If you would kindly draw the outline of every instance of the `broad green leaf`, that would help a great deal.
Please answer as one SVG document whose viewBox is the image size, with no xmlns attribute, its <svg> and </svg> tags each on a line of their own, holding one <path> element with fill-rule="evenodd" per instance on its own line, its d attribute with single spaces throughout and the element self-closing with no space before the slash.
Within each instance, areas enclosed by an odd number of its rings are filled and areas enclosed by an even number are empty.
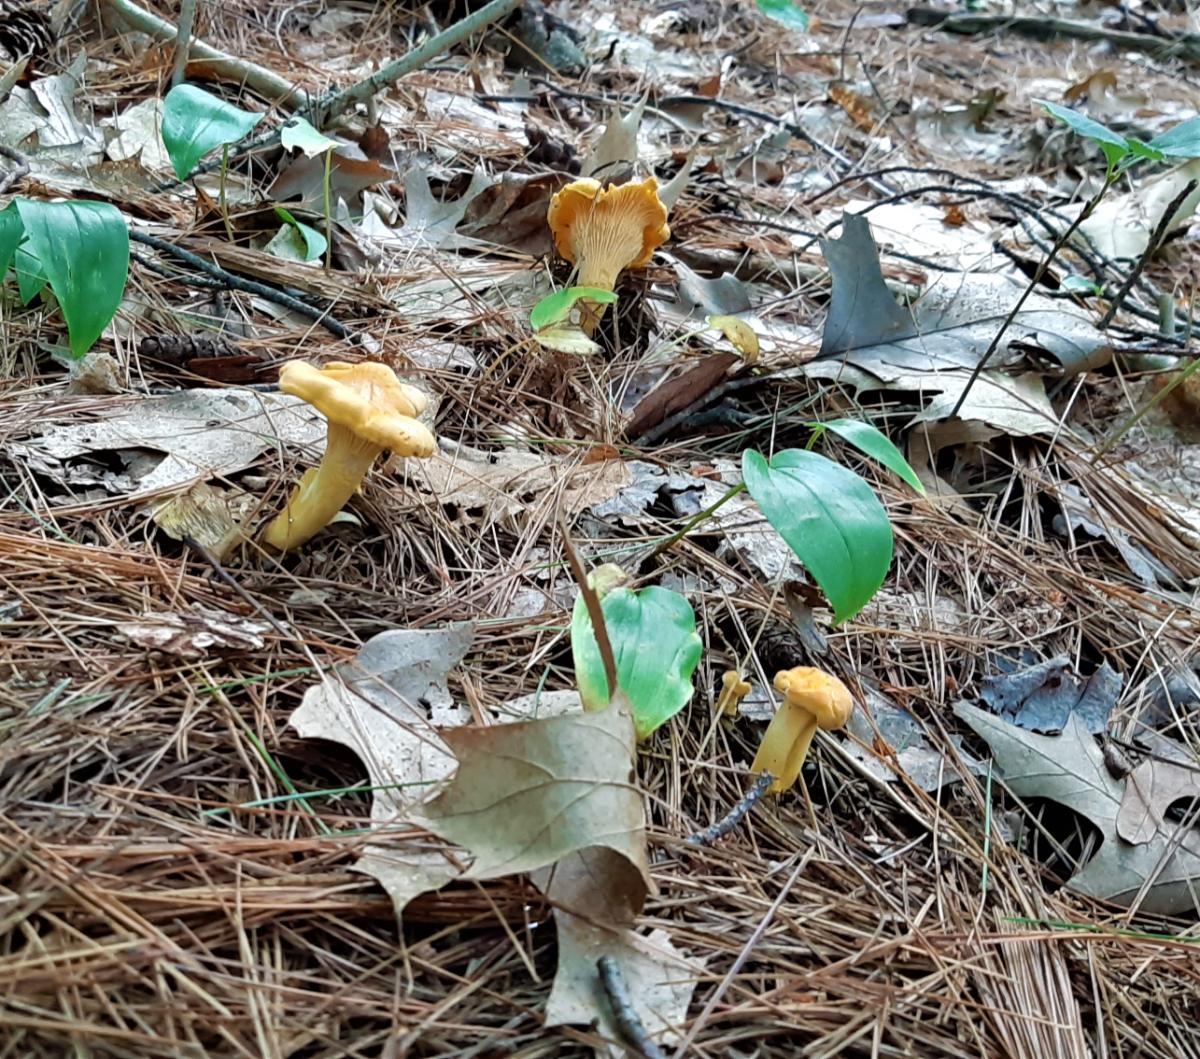
<svg viewBox="0 0 1200 1059">
<path fill-rule="evenodd" d="M 24 235 L 24 231 L 15 202 L 10 202 L 0 213 L 0 281 L 13 260 L 15 252 Z"/>
<path fill-rule="evenodd" d="M 322 134 L 305 119 L 301 117 L 293 117 L 280 128 L 281 145 L 289 152 L 297 148 L 310 158 L 316 157 L 339 147 L 339 142 Z"/>
<path fill-rule="evenodd" d="M 98 338 L 117 311 L 124 293 L 129 263 L 129 234 L 124 218 L 115 206 L 104 203 L 76 201 L 45 202 L 39 200 L 17 199 L 17 207 L 27 236 L 29 253 L 36 258 L 58 301 L 67 324 L 70 349 L 75 356 L 82 357 Z"/>
<path fill-rule="evenodd" d="M 275 210 L 275 214 L 303 238 L 303 253 L 300 259 L 306 262 L 317 260 L 325 253 L 328 244 L 325 236 L 314 228 L 297 220 L 288 209 L 277 206 Z"/>
<path fill-rule="evenodd" d="M 203 156 L 213 149 L 237 142 L 250 133 L 262 119 L 263 115 L 242 110 L 193 85 L 181 84 L 171 89 L 164 101 L 161 135 L 178 180 L 186 179 Z"/>
<path fill-rule="evenodd" d="M 899 450 L 887 437 L 871 424 L 858 420 L 842 418 L 830 421 L 807 424 L 814 429 L 828 429 L 868 456 L 878 461 L 910 485 L 920 494 L 925 495 L 925 488 L 914 470 Z"/>
<path fill-rule="evenodd" d="M 746 487 L 765 515 L 814 578 L 833 607 L 837 624 L 858 614 L 882 584 L 892 559 L 893 537 L 886 511 L 868 483 L 850 470 L 817 453 L 793 449 L 781 451 L 770 462 L 760 453 L 750 448 L 743 453 L 743 476 Z"/>
<path fill-rule="evenodd" d="M 1065 277 L 1061 282 L 1061 288 L 1066 291 L 1091 296 L 1102 296 L 1104 292 L 1103 287 L 1090 278 L 1076 274 L 1072 274 Z"/>
<path fill-rule="evenodd" d="M 790 0 L 756 0 L 757 8 L 766 16 L 790 28 L 801 31 L 806 31 L 809 27 L 809 16 L 798 6 Z"/>
<path fill-rule="evenodd" d="M 1165 161 L 1167 156 L 1163 152 L 1152 145 L 1132 137 L 1127 139 L 1127 145 L 1129 154 L 1137 159 L 1159 162 Z"/>
<path fill-rule="evenodd" d="M 1073 109 L 1041 99 L 1034 99 L 1038 104 L 1077 133 L 1102 145 L 1106 144 L 1120 150 L 1121 154 L 1129 153 L 1129 141 L 1124 137 L 1089 117 Z"/>
<path fill-rule="evenodd" d="M 616 293 L 602 288 L 590 287 L 570 287 L 553 293 L 542 299 L 536 304 L 530 314 L 530 323 L 536 332 L 566 320 L 569 316 L 576 302 L 582 298 L 609 305 L 617 301 Z"/>
<path fill-rule="evenodd" d="M 696 631 L 694 612 L 685 598 L 672 590 L 654 586 L 638 591 L 617 587 L 602 597 L 601 606 L 615 659 L 618 684 L 630 702 L 639 739 L 644 739 L 686 706 L 693 693 L 692 677 L 702 654 L 702 643 Z M 611 698 L 601 656 L 582 594 L 574 605 L 571 628 L 571 644 L 577 683 L 586 710 L 605 710 Z"/>
<path fill-rule="evenodd" d="M 1162 134 L 1151 139 L 1147 146 L 1168 158 L 1191 159 L 1200 157 L 1200 115 L 1178 124 Z"/>
<path fill-rule="evenodd" d="M 40 262 L 29 250 L 27 244 L 22 244 L 15 250 L 13 266 L 17 277 L 19 294 L 23 305 L 29 305 L 41 292 L 46 286 L 48 281 Z"/>
</svg>

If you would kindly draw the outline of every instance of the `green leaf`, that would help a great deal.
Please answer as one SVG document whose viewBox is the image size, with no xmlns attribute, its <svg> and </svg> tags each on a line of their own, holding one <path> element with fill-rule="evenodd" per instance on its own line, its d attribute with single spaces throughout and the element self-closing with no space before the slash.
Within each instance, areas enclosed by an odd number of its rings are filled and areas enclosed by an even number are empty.
<svg viewBox="0 0 1200 1059">
<path fill-rule="evenodd" d="M 129 234 L 124 218 L 115 206 L 105 203 L 75 201 L 49 202 L 18 198 L 17 206 L 27 237 L 29 254 L 36 258 L 58 301 L 67 324 L 71 352 L 81 358 L 98 338 L 117 311 L 125 289 L 129 262 Z"/>
<path fill-rule="evenodd" d="M 1200 157 L 1200 115 L 1178 124 L 1162 134 L 1151 139 L 1147 146 L 1168 158 L 1189 159 Z"/>
<path fill-rule="evenodd" d="M 1128 153 L 1135 158 L 1157 162 L 1165 161 L 1167 156 L 1160 150 L 1135 138 L 1131 137 L 1127 139 Z"/>
<path fill-rule="evenodd" d="M 613 650 L 619 687 L 629 699 L 639 739 L 644 739 L 687 705 L 694 691 L 692 677 L 702 654 L 702 643 L 695 629 L 695 616 L 687 599 L 672 590 L 652 586 L 637 592 L 622 587 L 611 590 L 600 601 Z M 577 683 L 586 710 L 605 710 L 611 697 L 598 646 L 582 594 L 574 605 L 571 627 L 571 644 Z"/>
<path fill-rule="evenodd" d="M 1066 291 L 1091 296 L 1101 296 L 1105 293 L 1103 287 L 1090 278 L 1076 274 L 1070 274 L 1061 281 L 1061 288 Z"/>
<path fill-rule="evenodd" d="M 871 424 L 857 420 L 843 418 L 831 421 L 807 424 L 814 429 L 828 429 L 868 456 L 878 461 L 910 485 L 920 494 L 925 495 L 925 488 L 914 470 L 899 450 L 887 437 Z"/>
<path fill-rule="evenodd" d="M 749 448 L 743 454 L 743 477 L 747 489 L 772 524 L 820 586 L 832 606 L 837 624 L 858 614 L 882 584 L 892 559 L 893 537 L 886 511 L 867 482 L 851 471 L 817 453 L 793 449 L 781 451 L 769 463 L 761 453 Z"/>
<path fill-rule="evenodd" d="M 1078 134 L 1114 151 L 1113 156 L 1105 149 L 1106 156 L 1110 161 L 1130 153 L 1129 141 L 1124 137 L 1080 112 L 1042 99 L 1036 99 L 1035 101 Z"/>
<path fill-rule="evenodd" d="M 301 117 L 293 117 L 280 128 L 281 145 L 289 152 L 295 149 L 301 150 L 306 156 L 311 158 L 319 156 L 340 146 L 339 142 L 322 134 L 305 119 Z"/>
<path fill-rule="evenodd" d="M 193 85 L 181 84 L 171 89 L 164 101 L 161 135 L 178 180 L 186 179 L 203 156 L 213 149 L 239 141 L 257 126 L 264 116 L 242 110 Z"/>
<path fill-rule="evenodd" d="M 561 322 L 568 318 L 576 302 L 582 298 L 609 305 L 617 301 L 616 292 L 594 287 L 570 287 L 553 293 L 542 299 L 536 304 L 530 314 L 530 325 L 537 331 Z"/>
<path fill-rule="evenodd" d="M 48 281 L 40 262 L 29 250 L 27 244 L 22 244 L 16 249 L 13 262 L 22 304 L 27 306 L 36 298 L 46 286 Z"/>
<path fill-rule="evenodd" d="M 303 239 L 305 249 L 302 260 L 308 262 L 319 259 L 325 252 L 327 248 L 327 239 L 321 232 L 297 220 L 288 209 L 277 206 L 275 210 L 276 215 L 288 225 L 295 229 Z"/>
<path fill-rule="evenodd" d="M 15 252 L 24 235 L 24 229 L 14 201 L 9 203 L 0 213 L 0 281 L 13 260 Z"/>
<path fill-rule="evenodd" d="M 757 8 L 766 16 L 790 28 L 802 31 L 807 31 L 809 27 L 809 16 L 791 0 L 756 0 Z"/>
</svg>

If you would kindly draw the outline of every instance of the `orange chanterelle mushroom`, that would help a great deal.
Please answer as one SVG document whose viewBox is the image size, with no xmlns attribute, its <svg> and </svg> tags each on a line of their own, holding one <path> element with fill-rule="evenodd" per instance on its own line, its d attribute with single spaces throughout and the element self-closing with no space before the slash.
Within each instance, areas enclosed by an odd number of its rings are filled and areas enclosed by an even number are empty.
<svg viewBox="0 0 1200 1059">
<path fill-rule="evenodd" d="M 848 688 L 837 678 L 819 669 L 807 667 L 798 667 L 777 673 L 774 686 L 785 695 L 785 699 L 770 723 L 751 769 L 753 773 L 769 772 L 775 778 L 769 790 L 774 793 L 784 792 L 792 787 L 797 780 L 817 729 L 830 730 L 841 728 L 849 719 L 854 709 L 854 701 Z"/>
<path fill-rule="evenodd" d="M 323 414 L 327 421 L 327 445 L 319 467 L 307 469 L 288 501 L 286 508 L 267 526 L 261 538 L 265 544 L 282 552 L 301 545 L 325 527 L 359 488 L 364 477 L 380 453 L 387 449 L 400 456 L 430 457 L 437 445 L 431 432 L 416 419 L 429 403 L 425 394 L 399 381 L 392 369 L 380 363 L 330 363 L 319 369 L 300 360 L 284 364 L 278 376 L 282 391 L 300 397 Z"/>
<path fill-rule="evenodd" d="M 577 285 L 613 290 L 620 272 L 627 268 L 642 267 L 649 263 L 655 249 L 670 237 L 666 208 L 659 198 L 657 181 L 651 177 L 641 182 L 604 187 L 594 178 L 582 178 L 564 187 L 551 199 L 548 220 L 558 252 L 564 259 L 578 266 Z M 603 305 L 588 303 L 583 329 L 590 334 L 604 311 Z"/>
</svg>

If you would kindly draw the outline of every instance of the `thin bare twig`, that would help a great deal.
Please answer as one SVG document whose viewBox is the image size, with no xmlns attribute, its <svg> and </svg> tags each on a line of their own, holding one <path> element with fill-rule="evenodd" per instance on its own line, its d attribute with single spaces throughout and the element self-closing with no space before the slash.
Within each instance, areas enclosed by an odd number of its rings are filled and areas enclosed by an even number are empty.
<svg viewBox="0 0 1200 1059">
<path fill-rule="evenodd" d="M 634 1007 L 624 977 L 616 960 L 610 954 L 598 958 L 597 966 L 600 979 L 613 1012 L 614 1018 L 623 1036 L 645 1059 L 665 1059 L 665 1053 L 653 1042 Z"/>
<path fill-rule="evenodd" d="M 721 819 L 691 835 L 685 840 L 688 845 L 703 846 L 710 845 L 730 833 L 737 828 L 750 811 L 764 796 L 774 781 L 773 775 L 769 772 L 762 772 L 745 796 Z"/>
</svg>

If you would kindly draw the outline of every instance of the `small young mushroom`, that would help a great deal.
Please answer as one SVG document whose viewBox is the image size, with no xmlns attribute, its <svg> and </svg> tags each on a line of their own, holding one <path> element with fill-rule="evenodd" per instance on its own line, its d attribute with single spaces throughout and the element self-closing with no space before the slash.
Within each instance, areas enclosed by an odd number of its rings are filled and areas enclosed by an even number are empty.
<svg viewBox="0 0 1200 1059">
<path fill-rule="evenodd" d="M 578 266 L 578 285 L 614 290 L 619 273 L 626 268 L 646 266 L 656 248 L 670 237 L 666 208 L 659 198 L 657 181 L 651 177 L 640 183 L 630 182 L 605 188 L 594 178 L 580 178 L 553 195 L 548 212 L 548 220 L 559 255 Z M 603 313 L 605 306 L 584 300 L 583 330 L 590 335 Z"/>
<path fill-rule="evenodd" d="M 798 667 L 777 673 L 773 684 L 786 698 L 771 721 L 751 768 L 752 773 L 769 772 L 776 778 L 769 789 L 772 793 L 781 793 L 791 788 L 798 778 L 817 728 L 832 730 L 841 728 L 853 713 L 854 701 L 848 688 L 837 678 L 819 669 L 808 667 Z"/>
<path fill-rule="evenodd" d="M 718 698 L 717 711 L 719 715 L 733 717 L 737 715 L 740 702 L 751 690 L 751 684 L 743 680 L 740 674 L 734 670 L 727 670 L 722 677 L 722 689 Z"/>
<path fill-rule="evenodd" d="M 282 512 L 263 530 L 262 543 L 283 552 L 301 545 L 323 529 L 354 494 L 379 454 L 386 449 L 400 456 L 429 457 L 437 445 L 431 432 L 415 419 L 429 403 L 424 393 L 399 381 L 392 369 L 380 363 L 330 363 L 319 369 L 303 361 L 291 361 L 280 368 L 279 381 L 282 391 L 302 398 L 325 416 L 328 425 L 326 450 L 318 467 L 307 469 Z"/>
</svg>

